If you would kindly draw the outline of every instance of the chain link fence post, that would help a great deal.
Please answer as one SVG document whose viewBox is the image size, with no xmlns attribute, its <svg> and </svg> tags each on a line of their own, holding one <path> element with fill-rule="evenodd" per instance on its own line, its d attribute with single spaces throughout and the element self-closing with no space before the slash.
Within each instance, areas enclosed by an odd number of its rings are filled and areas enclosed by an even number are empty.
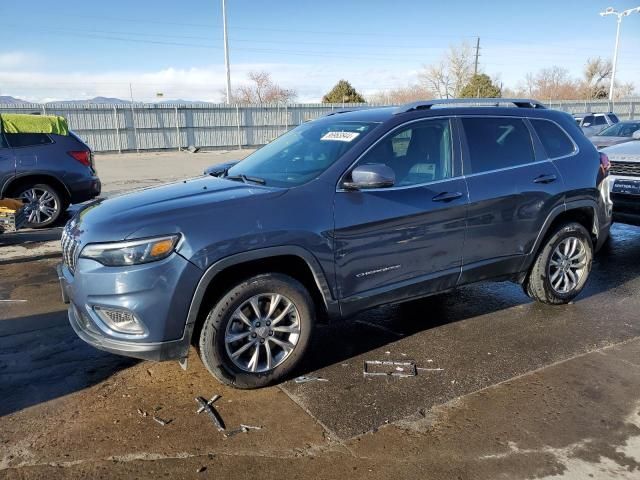
<svg viewBox="0 0 640 480">
<path fill-rule="evenodd" d="M 236 114 L 237 128 L 237 132 L 238 150 L 242 150 L 241 134 L 240 115 L 239 110 L 239 106 L 240 105 L 236 104 Z"/>
</svg>

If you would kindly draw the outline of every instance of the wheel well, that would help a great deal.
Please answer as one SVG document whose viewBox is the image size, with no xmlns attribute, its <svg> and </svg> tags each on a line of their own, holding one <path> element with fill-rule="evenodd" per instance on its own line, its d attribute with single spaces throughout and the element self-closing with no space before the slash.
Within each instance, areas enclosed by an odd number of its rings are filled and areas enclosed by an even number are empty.
<svg viewBox="0 0 640 480">
<path fill-rule="evenodd" d="M 29 175 L 17 177 L 6 186 L 5 191 L 7 195 L 17 191 L 20 188 L 27 185 L 46 184 L 56 189 L 56 190 L 65 203 L 71 199 L 69 193 L 65 185 L 55 177 L 48 175 L 37 174 L 39 175 Z"/>
<path fill-rule="evenodd" d="M 576 222 L 582 225 L 590 234 L 595 247 L 597 240 L 597 236 L 594 231 L 594 210 L 589 207 L 580 207 L 567 210 L 561 213 L 552 221 L 543 238 L 531 257 L 530 263 L 527 264 L 527 270 L 519 273 L 516 277 L 516 281 L 522 284 L 527 280 L 531 264 L 534 260 L 536 255 L 543 249 L 548 239 L 560 225 L 572 222 Z"/>
<path fill-rule="evenodd" d="M 327 311 L 325 301 L 310 267 L 304 259 L 295 255 L 279 255 L 245 262 L 228 267 L 216 275 L 207 286 L 202 302 L 199 309 L 192 337 L 192 342 L 199 338 L 200 330 L 209 311 L 226 292 L 242 281 L 257 275 L 267 273 L 279 273 L 287 275 L 299 281 L 306 288 L 313 299 L 317 318 L 323 321 L 327 316 Z"/>
<path fill-rule="evenodd" d="M 597 240 L 597 235 L 594 231 L 595 226 L 594 223 L 594 210 L 589 207 L 581 207 L 568 210 L 563 212 L 556 217 L 551 224 L 547 232 L 547 236 L 553 232 L 559 225 L 571 222 L 576 222 L 582 225 L 591 235 L 593 243 L 595 244 Z"/>
</svg>

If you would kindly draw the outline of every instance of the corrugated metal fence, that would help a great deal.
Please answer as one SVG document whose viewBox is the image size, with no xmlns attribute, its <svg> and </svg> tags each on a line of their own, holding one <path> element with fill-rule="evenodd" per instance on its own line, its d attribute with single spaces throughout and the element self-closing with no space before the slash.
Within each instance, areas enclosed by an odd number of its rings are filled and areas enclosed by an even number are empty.
<svg viewBox="0 0 640 480">
<path fill-rule="evenodd" d="M 0 105 L 0 113 L 27 113 L 54 114 L 66 117 L 71 127 L 97 152 L 176 149 L 191 146 L 203 148 L 239 148 L 263 145 L 292 127 L 342 108 L 342 104 L 249 105 L 199 104 L 58 104 L 54 105 L 28 104 Z M 551 101 L 548 106 L 573 113 L 589 111 L 594 112 L 605 112 L 611 110 L 607 101 Z M 623 119 L 640 118 L 640 100 L 616 102 L 612 109 Z M 350 107 L 372 107 L 376 105 L 350 105 Z"/>
</svg>

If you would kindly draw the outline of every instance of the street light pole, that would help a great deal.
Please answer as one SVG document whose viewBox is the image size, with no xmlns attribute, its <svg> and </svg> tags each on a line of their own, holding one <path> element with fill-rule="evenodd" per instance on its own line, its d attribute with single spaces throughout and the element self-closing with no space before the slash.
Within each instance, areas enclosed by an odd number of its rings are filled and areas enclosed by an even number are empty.
<svg viewBox="0 0 640 480">
<path fill-rule="evenodd" d="M 228 37 L 227 32 L 226 0 L 222 0 L 223 31 L 224 43 L 224 56 L 225 60 L 226 82 L 226 103 L 230 105 L 231 99 L 230 71 L 229 60 Z"/>
<path fill-rule="evenodd" d="M 615 76 L 616 72 L 618 51 L 619 43 L 620 29 L 623 17 L 627 16 L 633 13 L 640 13 L 640 6 L 620 12 L 617 11 L 611 7 L 607 8 L 604 12 L 600 12 L 601 16 L 615 15 L 617 18 L 617 24 L 615 48 L 614 53 L 610 86 L 609 93 L 609 101 L 613 103 L 613 96 L 615 81 Z"/>
</svg>

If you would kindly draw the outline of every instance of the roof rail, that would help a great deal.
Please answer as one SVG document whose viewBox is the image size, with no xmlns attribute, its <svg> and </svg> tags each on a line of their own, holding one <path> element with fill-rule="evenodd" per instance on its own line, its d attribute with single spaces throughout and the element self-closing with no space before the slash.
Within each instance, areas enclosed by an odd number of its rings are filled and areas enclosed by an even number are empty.
<svg viewBox="0 0 640 480">
<path fill-rule="evenodd" d="M 326 116 L 330 116 L 338 114 L 347 113 L 354 111 L 356 110 L 352 109 L 340 109 L 338 110 L 332 111 L 324 115 L 326 118 Z"/>
<path fill-rule="evenodd" d="M 497 98 L 462 98 L 460 99 L 438 99 L 414 102 L 402 105 L 397 108 L 395 114 L 405 113 L 417 110 L 428 110 L 435 106 L 440 106 L 444 107 L 451 106 L 492 106 L 511 105 L 520 108 L 535 108 L 542 109 L 546 108 L 543 104 L 535 100 L 531 99 Z"/>
</svg>

